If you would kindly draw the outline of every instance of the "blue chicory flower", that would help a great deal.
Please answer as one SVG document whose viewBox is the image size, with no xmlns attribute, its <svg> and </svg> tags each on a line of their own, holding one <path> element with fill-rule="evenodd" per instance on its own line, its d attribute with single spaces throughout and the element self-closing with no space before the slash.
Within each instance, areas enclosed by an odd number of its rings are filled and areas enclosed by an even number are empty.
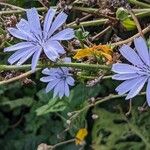
<svg viewBox="0 0 150 150">
<path fill-rule="evenodd" d="M 136 51 L 131 48 L 127 45 L 123 45 L 119 50 L 122 55 L 131 63 L 131 65 L 123 63 L 119 63 L 113 64 L 112 68 L 113 69 L 111 70 L 118 74 L 113 75 L 113 77 L 112 78 L 116 80 L 124 80 L 124 82 L 119 85 L 116 89 L 119 95 L 124 95 L 122 94 L 128 93 L 126 99 L 130 99 L 137 95 L 141 90 L 146 82 L 148 82 L 146 92 L 146 96 L 149 107 L 150 105 L 150 54 L 147 46 L 145 40 L 141 37 L 138 38 L 134 39 L 134 43 Z"/>
<path fill-rule="evenodd" d="M 43 77 L 39 80 L 43 82 L 48 82 L 48 84 L 46 88 L 46 91 L 47 93 L 52 90 L 54 91 L 53 97 L 59 96 L 59 98 L 62 98 L 64 95 L 68 97 L 70 92 L 69 91 L 69 86 L 73 86 L 75 81 L 74 80 L 72 76 L 69 71 L 70 71 L 70 68 L 65 67 L 62 67 L 58 68 L 53 68 L 49 69 L 47 68 L 42 71 L 43 74 L 48 75 L 45 77 Z M 71 59 L 69 58 L 67 58 L 63 61 L 67 62 L 71 62 Z"/>
<path fill-rule="evenodd" d="M 40 56 L 42 51 L 43 50 L 46 55 L 51 61 L 55 61 L 56 59 L 60 57 L 60 54 L 64 54 L 65 52 L 64 48 L 61 45 L 59 41 L 72 39 L 74 37 L 74 33 L 73 29 L 69 28 L 63 30 L 58 32 L 56 32 L 65 22 L 67 18 L 67 16 L 64 12 L 60 12 L 56 17 L 55 19 L 54 19 L 56 12 L 54 9 L 49 9 L 46 15 L 43 26 L 43 30 L 42 30 L 37 10 L 35 8 L 31 8 L 26 11 L 27 13 L 27 20 L 23 19 L 19 20 L 21 21 L 16 25 L 16 28 L 7 28 L 10 33 L 10 34 L 17 38 L 24 40 L 26 41 L 22 42 L 4 49 L 5 52 L 16 51 L 8 60 L 9 64 L 13 64 L 17 62 L 17 66 L 22 64 L 33 55 L 32 59 L 32 63 L 31 67 L 33 71 L 34 71 L 37 65 Z"/>
</svg>

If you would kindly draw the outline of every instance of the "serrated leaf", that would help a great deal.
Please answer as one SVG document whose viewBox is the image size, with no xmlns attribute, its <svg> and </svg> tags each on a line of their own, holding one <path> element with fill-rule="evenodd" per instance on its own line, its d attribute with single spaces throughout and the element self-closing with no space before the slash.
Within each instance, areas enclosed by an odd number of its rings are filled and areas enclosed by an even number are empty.
<svg viewBox="0 0 150 150">
<path fill-rule="evenodd" d="M 26 97 L 22 98 L 10 101 L 5 101 L 0 103 L 1 106 L 7 106 L 7 104 L 10 108 L 11 109 L 12 109 L 23 106 L 27 106 L 28 107 L 32 105 L 33 101 L 33 99 L 29 97 Z"/>
<path fill-rule="evenodd" d="M 135 150 L 139 150 L 143 149 L 148 150 L 150 149 L 150 138 L 149 134 L 150 120 L 148 116 L 150 111 L 144 112 L 143 114 L 139 113 L 137 109 L 137 105 L 133 104 L 131 112 L 132 113 L 130 118 L 126 118 L 125 112 L 123 112 L 123 107 L 127 107 L 124 102 L 121 106 L 121 104 L 118 105 L 118 102 L 122 100 L 116 101 L 111 103 L 104 105 L 100 107 L 96 107 L 93 111 L 93 113 L 98 115 L 100 117 L 99 118 L 95 120 L 93 127 L 92 134 L 92 139 L 93 146 L 92 146 L 94 150 L 113 150 L 111 149 L 120 150 L 125 150 L 130 149 Z"/>
<path fill-rule="evenodd" d="M 53 92 L 48 92 L 47 94 L 43 88 L 42 90 L 41 90 L 36 94 L 41 102 L 48 102 L 53 96 Z"/>
<path fill-rule="evenodd" d="M 62 100 L 57 100 L 57 98 L 53 98 L 55 99 L 50 99 L 48 104 L 44 105 L 37 109 L 36 108 L 36 112 L 38 116 L 46 114 L 52 112 L 56 112 L 63 111 L 66 107 L 66 103 Z"/>
</svg>

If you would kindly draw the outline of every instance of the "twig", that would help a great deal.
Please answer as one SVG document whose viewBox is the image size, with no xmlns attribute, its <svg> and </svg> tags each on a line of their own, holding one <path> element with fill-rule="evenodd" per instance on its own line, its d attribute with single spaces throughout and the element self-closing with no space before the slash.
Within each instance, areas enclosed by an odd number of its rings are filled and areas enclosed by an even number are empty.
<svg viewBox="0 0 150 150">
<path fill-rule="evenodd" d="M 137 18 L 129 5 L 126 6 L 128 7 L 126 7 L 128 11 L 133 19 L 137 27 L 138 31 L 141 35 L 142 37 L 143 35 L 142 30 L 139 22 Z"/>
<path fill-rule="evenodd" d="M 98 105 L 107 101 L 120 98 L 128 96 L 126 95 L 128 94 L 120 95 L 114 95 L 112 94 L 103 98 L 98 98 L 95 103 L 90 104 L 77 111 L 74 112 L 76 112 L 72 117 L 72 119 L 75 119 L 79 114 L 80 116 L 80 113 L 86 110 L 87 110 L 92 107 Z M 147 94 L 146 93 L 146 92 L 141 92 L 141 93 L 137 95 L 140 96 Z"/>
<path fill-rule="evenodd" d="M 41 1 L 43 0 L 38 0 L 39 2 L 39 4 L 40 2 L 42 6 L 47 10 L 48 10 L 48 7 Z"/>
<path fill-rule="evenodd" d="M 130 99 L 129 102 L 129 109 L 127 113 L 126 112 L 126 116 L 129 116 L 131 114 L 132 106 L 132 99 Z"/>
<path fill-rule="evenodd" d="M 0 80 L 0 85 L 8 84 L 9 83 L 13 82 L 17 80 L 19 80 L 28 76 L 34 73 L 33 71 L 29 71 L 20 75 L 7 80 L 1 81 Z M 37 71 L 41 69 L 39 69 L 34 70 Z"/>
<path fill-rule="evenodd" d="M 22 10 L 14 10 L 4 11 L 0 11 L 0 15 L 5 15 L 18 14 L 23 13 L 27 10 L 24 9 Z M 40 7 L 36 9 L 39 11 L 45 11 L 47 10 L 43 7 Z"/>
<path fill-rule="evenodd" d="M 90 21 L 81 22 L 79 25 L 75 24 L 71 25 L 67 25 L 67 27 L 76 28 L 82 27 L 83 25 L 83 27 L 96 26 L 104 24 L 110 20 L 107 19 L 99 19 Z"/>
<path fill-rule="evenodd" d="M 21 7 L 10 4 L 6 3 L 0 2 L 0 5 L 8 6 L 12 8 L 17 9 L 16 11 L 19 12 L 20 11 L 21 12 L 25 12 L 27 10 Z M 7 12 L 9 12 L 10 15 L 10 11 L 1 11 L 0 14 L 1 15 L 6 13 Z M 40 14 L 39 17 L 42 17 Z M 14 12 L 12 11 L 11 11 L 12 13 Z M 7 14 L 8 14 L 9 13 L 7 13 Z"/>
<path fill-rule="evenodd" d="M 79 77 L 86 79 L 96 79 L 98 77 L 96 76 L 91 76 L 79 75 Z M 106 75 L 108 76 L 104 76 L 100 79 L 103 80 L 112 79 L 112 75 Z"/>
<path fill-rule="evenodd" d="M 89 14 L 85 16 L 84 17 L 79 19 L 78 21 L 80 22 L 85 20 L 92 16 L 92 14 Z M 71 26 L 77 23 L 77 21 L 74 21 L 68 24 L 66 25 Z"/>
<path fill-rule="evenodd" d="M 138 33 L 133 36 L 125 40 L 114 43 L 111 43 L 112 46 L 116 47 L 117 46 L 131 42 L 135 39 L 133 38 L 138 38 L 136 37 L 140 36 L 140 33 Z M 141 33 L 145 34 L 149 32 L 150 32 L 150 25 L 141 31 L 143 32 Z"/>
<path fill-rule="evenodd" d="M 128 0 L 128 2 L 136 5 L 142 7 L 146 8 L 150 8 L 150 5 L 146 3 L 141 2 L 136 0 Z"/>
<path fill-rule="evenodd" d="M 76 139 L 72 139 L 58 143 L 54 145 L 48 145 L 48 149 L 51 150 L 52 150 L 62 145 L 74 142 L 75 140 Z"/>
<path fill-rule="evenodd" d="M 23 11 L 25 11 L 25 9 L 21 7 L 10 4 L 2 2 L 0 2 L 0 5 L 11 7 L 11 8 Z"/>
<path fill-rule="evenodd" d="M 106 32 L 112 28 L 113 27 L 109 26 L 102 31 L 93 37 L 92 36 L 92 41 L 96 40 L 99 36 L 100 37 Z"/>
</svg>

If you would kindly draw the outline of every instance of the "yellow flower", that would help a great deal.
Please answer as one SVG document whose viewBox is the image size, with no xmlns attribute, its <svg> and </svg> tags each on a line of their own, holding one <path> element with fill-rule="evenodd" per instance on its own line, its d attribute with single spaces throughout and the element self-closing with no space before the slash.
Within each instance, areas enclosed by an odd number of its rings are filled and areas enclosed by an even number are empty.
<svg viewBox="0 0 150 150">
<path fill-rule="evenodd" d="M 111 62 L 112 60 L 112 50 L 109 46 L 105 45 L 98 45 L 96 46 L 95 44 L 95 46 L 88 48 L 82 49 L 78 49 L 77 52 L 73 58 L 76 59 L 80 59 L 85 57 L 94 56 L 92 55 L 98 56 L 102 56 L 106 58 L 107 60 Z"/>
<path fill-rule="evenodd" d="M 76 135 L 76 137 L 75 141 L 76 145 L 82 145 L 83 141 L 84 142 L 86 135 L 87 137 L 88 132 L 86 128 L 82 128 L 80 129 L 79 129 Z"/>
</svg>

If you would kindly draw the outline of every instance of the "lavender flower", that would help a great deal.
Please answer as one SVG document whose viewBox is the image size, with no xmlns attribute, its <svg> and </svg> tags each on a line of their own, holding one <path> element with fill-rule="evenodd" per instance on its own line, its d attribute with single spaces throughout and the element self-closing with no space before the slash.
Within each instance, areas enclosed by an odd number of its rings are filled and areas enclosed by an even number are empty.
<svg viewBox="0 0 150 150">
<path fill-rule="evenodd" d="M 127 45 L 123 45 L 119 51 L 131 64 L 131 65 L 123 63 L 117 63 L 112 66 L 112 72 L 113 70 L 117 74 L 112 77 L 113 79 L 120 80 L 125 80 L 124 82 L 119 85 L 116 89 L 119 95 L 124 95 L 122 94 L 128 93 L 126 99 L 130 99 L 137 95 L 141 90 L 146 82 L 148 82 L 146 92 L 147 101 L 149 106 L 150 106 L 150 55 L 145 40 L 141 37 L 134 39 L 134 43 L 136 51 L 135 51 Z"/>
<path fill-rule="evenodd" d="M 54 97 L 56 97 L 58 95 L 61 99 L 64 95 L 68 97 L 69 95 L 69 86 L 73 86 L 74 84 L 74 80 L 69 72 L 70 69 L 66 67 L 61 67 L 59 68 L 53 68 L 49 69 L 47 68 L 42 71 L 43 74 L 48 75 L 45 77 L 43 77 L 39 80 L 43 82 L 48 82 L 48 84 L 46 88 L 46 92 L 48 92 L 52 90 L 54 90 L 53 98 Z M 71 62 L 70 58 L 68 58 L 63 61 L 67 62 Z"/>
<path fill-rule="evenodd" d="M 27 17 L 28 21 L 24 19 L 21 19 L 19 23 L 16 26 L 16 28 L 7 28 L 10 33 L 10 34 L 17 38 L 24 40 L 25 40 L 25 42 L 21 42 L 17 44 L 4 49 L 5 52 L 16 51 L 8 60 L 9 64 L 13 64 L 17 62 L 17 66 L 22 64 L 33 55 L 32 59 L 32 63 L 31 67 L 33 71 L 36 68 L 42 49 L 46 55 L 51 61 L 55 61 L 60 55 L 65 53 L 64 49 L 59 42 L 59 41 L 72 39 L 74 37 L 74 33 L 73 29 L 68 28 L 56 33 L 56 32 L 65 22 L 67 18 L 67 16 L 64 12 L 60 12 L 56 17 L 55 19 L 54 19 L 56 12 L 54 9 L 49 9 L 44 21 L 43 30 L 42 32 L 42 30 L 39 19 L 37 9 L 33 8 L 26 11 L 27 13 Z"/>
</svg>

